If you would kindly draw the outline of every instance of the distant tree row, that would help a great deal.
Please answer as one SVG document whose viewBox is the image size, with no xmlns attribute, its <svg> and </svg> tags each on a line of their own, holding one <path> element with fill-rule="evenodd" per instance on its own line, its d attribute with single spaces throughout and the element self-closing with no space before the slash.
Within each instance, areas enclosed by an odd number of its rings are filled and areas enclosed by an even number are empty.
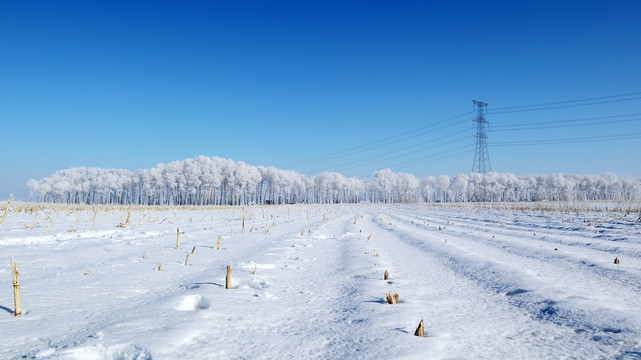
<svg viewBox="0 0 641 360">
<path fill-rule="evenodd" d="M 273 167 L 253 166 L 223 158 L 201 156 L 134 172 L 120 169 L 82 168 L 72 168 L 55 172 L 52 176 L 37 180 L 32 179 L 27 184 L 31 190 L 33 200 L 60 203 L 173 205 L 232 205 L 300 203 L 343 203 L 376 202 L 388 203 L 429 202 L 514 201 L 563 200 L 632 200 L 641 197 L 641 182 L 636 179 L 620 177 L 611 174 L 593 175 L 573 175 L 561 174 L 518 177 L 510 173 L 463 174 L 452 177 L 444 176 L 419 179 L 410 174 L 394 173 L 389 169 L 376 171 L 371 179 L 348 178 L 336 172 L 326 172 L 309 177 L 290 170 L 281 170 Z"/>
</svg>

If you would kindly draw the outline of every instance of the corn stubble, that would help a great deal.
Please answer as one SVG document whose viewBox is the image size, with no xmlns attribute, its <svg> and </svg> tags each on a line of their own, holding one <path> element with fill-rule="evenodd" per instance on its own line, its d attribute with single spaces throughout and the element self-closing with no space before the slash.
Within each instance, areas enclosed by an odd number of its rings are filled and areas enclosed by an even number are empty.
<svg viewBox="0 0 641 360">
<path fill-rule="evenodd" d="M 18 316 L 22 314 L 21 309 L 20 287 L 19 280 L 19 269 L 17 264 L 13 258 L 11 258 L 11 262 L 13 278 L 14 301 L 14 316 Z"/>
<path fill-rule="evenodd" d="M 232 289 L 232 266 L 231 264 L 227 266 L 226 282 L 225 287 L 227 289 Z"/>
<path fill-rule="evenodd" d="M 424 322 L 422 318 L 416 330 L 414 335 L 418 337 L 424 337 Z"/>
<path fill-rule="evenodd" d="M 399 295 L 396 291 L 393 295 L 391 292 L 387 292 L 386 295 L 386 299 L 389 305 L 390 304 L 398 304 L 399 300 Z"/>
</svg>

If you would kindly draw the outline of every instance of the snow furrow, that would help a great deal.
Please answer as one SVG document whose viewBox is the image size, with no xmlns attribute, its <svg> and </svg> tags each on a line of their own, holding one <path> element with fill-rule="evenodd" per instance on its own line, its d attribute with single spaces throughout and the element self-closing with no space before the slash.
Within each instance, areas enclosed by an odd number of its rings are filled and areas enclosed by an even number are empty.
<svg viewBox="0 0 641 360">
<path fill-rule="evenodd" d="M 382 228 L 399 234 L 404 242 L 416 249 L 430 254 L 461 276 L 472 280 L 486 289 L 489 294 L 499 294 L 506 295 L 506 301 L 516 309 L 529 313 L 532 318 L 543 323 L 552 323 L 569 328 L 577 334 L 574 342 L 581 341 L 590 345 L 595 344 L 614 346 L 609 355 L 618 354 L 616 347 L 629 341 L 629 337 L 637 337 L 640 332 L 638 315 L 630 319 L 628 311 L 635 311 L 623 305 L 631 303 L 638 307 L 638 291 L 633 289 L 624 300 L 617 299 L 619 294 L 630 291 L 624 287 L 610 287 L 613 292 L 607 296 L 597 295 L 591 299 L 573 295 L 573 291 L 565 291 L 555 285 L 568 286 L 572 281 L 572 276 L 562 278 L 558 285 L 559 276 L 554 276 L 555 272 L 568 270 L 563 268 L 553 270 L 542 276 L 549 264 L 534 260 L 527 262 L 517 256 L 494 249 L 483 243 L 458 237 L 445 230 L 435 238 L 434 232 L 422 229 L 402 228 L 379 221 Z M 619 312 L 616 306 L 596 306 L 614 300 L 623 308 L 624 312 Z M 577 270 L 575 274 L 590 280 L 590 274 Z M 448 237 L 448 243 L 443 242 L 444 237 Z M 586 290 L 592 289 L 594 285 L 589 285 Z M 530 254 L 531 260 L 536 258 Z M 634 348 L 634 343 L 629 347 Z"/>
<path fill-rule="evenodd" d="M 13 318 L 10 288 L 0 294 L 0 335 L 10 340 L 0 344 L 0 358 L 93 359 L 105 360 L 166 358 L 287 359 L 456 358 L 460 359 L 607 358 L 638 358 L 641 351 L 641 295 L 637 255 L 641 249 L 641 236 L 615 215 L 592 216 L 594 224 L 567 224 L 547 213 L 455 207 L 384 204 L 247 207 L 244 235 L 242 231 L 242 208 L 145 210 L 132 212 L 128 227 L 116 227 L 129 217 L 128 211 L 89 211 L 10 214 L 0 235 L 0 252 L 19 261 L 24 315 Z M 426 324 L 425 338 L 412 336 L 422 317 Z M 400 304 L 386 304 L 386 292 L 399 292 Z M 225 289 L 226 265 L 232 264 L 232 289 Z M 1 278 L 11 279 L 10 267 L 0 267 Z M 612 263 L 613 254 L 622 258 L 620 266 Z M 181 246 L 176 248 L 177 228 L 180 232 Z M 386 268 L 391 279 L 382 279 Z M 597 226 L 600 234 L 588 234 Z"/>
</svg>

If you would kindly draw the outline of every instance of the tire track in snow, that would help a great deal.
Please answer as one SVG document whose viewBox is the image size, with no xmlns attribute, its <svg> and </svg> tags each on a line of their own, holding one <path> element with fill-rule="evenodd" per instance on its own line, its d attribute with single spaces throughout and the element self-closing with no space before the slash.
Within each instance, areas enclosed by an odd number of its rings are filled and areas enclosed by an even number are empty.
<svg viewBox="0 0 641 360">
<path fill-rule="evenodd" d="M 539 358 L 558 358 L 569 353 L 583 354 L 586 359 L 590 355 L 601 353 L 597 345 L 587 346 L 577 351 L 572 341 L 562 341 L 575 333 L 553 323 L 543 323 L 520 311 L 515 311 L 508 298 L 500 293 L 488 290 L 486 285 L 460 271 L 453 258 L 447 258 L 441 253 L 426 249 L 401 231 L 381 224 L 377 215 L 372 218 L 372 225 L 377 226 L 377 245 L 385 258 L 391 259 L 392 278 L 401 292 L 401 297 L 408 300 L 402 306 L 413 312 L 415 320 L 418 315 L 424 315 L 430 348 L 426 349 L 428 357 L 481 358 L 489 359 L 498 358 L 524 359 Z"/>
<path fill-rule="evenodd" d="M 166 357 L 176 357 L 186 352 L 195 356 L 242 359 L 293 359 L 308 358 L 331 359 L 343 358 L 366 359 L 377 358 L 380 351 L 395 345 L 386 341 L 388 332 L 371 333 L 371 308 L 383 306 L 369 302 L 371 295 L 368 290 L 370 279 L 358 258 L 364 249 L 364 240 L 354 233 L 350 226 L 356 215 L 351 213 L 344 215 L 342 211 L 340 215 L 328 215 L 329 221 L 317 230 L 304 234 L 288 232 L 274 235 L 272 245 L 268 250 L 276 264 L 275 270 L 258 270 L 257 274 L 234 277 L 238 287 L 230 291 L 218 288 L 206 287 L 194 290 L 212 300 L 212 308 L 194 314 L 199 330 L 195 331 L 193 325 L 173 331 L 183 334 L 177 338 L 185 338 L 184 342 L 165 347 L 159 353 Z M 266 285 L 262 288 L 253 289 L 250 284 L 255 280 Z M 261 294 L 268 290 L 274 297 L 252 296 L 253 293 Z M 216 311 L 217 306 L 232 310 L 222 314 Z M 212 342 L 218 344 L 216 353 L 211 351 Z"/>
<path fill-rule="evenodd" d="M 22 358 L 32 358 L 39 354 L 51 352 L 55 356 L 69 357 L 63 353 L 104 345 L 117 340 L 113 337 L 125 338 L 128 331 L 136 333 L 139 327 L 149 328 L 149 331 L 170 331 L 177 326 L 173 304 L 183 298 L 185 294 L 204 291 L 204 287 L 217 286 L 213 283 L 224 274 L 224 268 L 228 262 L 237 264 L 261 256 L 271 244 L 273 239 L 284 235 L 280 226 L 271 227 L 271 235 L 247 233 L 247 237 L 259 237 L 259 241 L 242 240 L 238 239 L 241 235 L 237 235 L 235 239 L 226 237 L 223 241 L 223 246 L 232 241 L 248 243 L 249 247 L 239 247 L 231 245 L 222 252 L 214 252 L 215 259 L 202 259 L 207 265 L 199 264 L 199 256 L 205 247 L 202 242 L 196 256 L 192 256 L 191 262 L 197 265 L 190 268 L 183 265 L 186 247 L 190 248 L 195 239 L 187 242 L 183 241 L 183 250 L 177 250 L 171 244 L 173 240 L 164 239 L 167 261 L 162 272 L 150 271 L 145 264 L 145 272 L 150 278 L 166 277 L 168 281 L 162 282 L 153 281 L 142 286 L 145 290 L 139 294 L 123 296 L 113 308 L 96 308 L 90 313 L 77 314 L 74 308 L 89 309 L 93 306 L 81 304 L 92 300 L 88 297 L 76 296 L 76 303 L 65 309 L 76 315 L 71 328 L 63 334 L 48 336 L 44 344 L 37 346 L 22 354 Z M 109 253 L 109 257 L 100 260 L 104 263 L 128 263 L 135 257 L 128 253 L 124 258 L 113 257 L 123 254 Z M 197 238 L 202 238 L 203 233 L 195 231 L 197 226 L 183 227 Z M 314 217 L 305 224 L 310 228 L 315 227 L 321 219 Z M 105 243 L 98 239 L 102 248 L 109 249 L 115 242 Z M 162 309 L 158 314 L 148 314 L 148 309 Z M 117 289 L 118 286 L 101 284 L 104 289 Z M 132 342 L 124 340 L 110 345 L 117 346 Z M 120 295 L 106 292 L 102 296 L 116 297 Z M 109 281 L 120 280 L 120 277 L 106 279 Z M 92 281 L 87 277 L 78 282 Z M 140 348 L 142 354 L 146 353 L 145 348 Z M 130 238 L 141 239 L 134 234 Z M 160 286 L 149 288 L 153 284 Z M 128 229 L 125 233 L 133 233 Z"/>
<path fill-rule="evenodd" d="M 547 213 L 543 215 L 536 215 L 531 212 L 523 213 L 519 215 L 512 211 L 490 210 L 486 209 L 486 214 L 478 209 L 459 208 L 460 212 L 454 212 L 450 209 L 438 209 L 447 211 L 441 214 L 441 219 L 433 219 L 422 214 L 420 220 L 442 221 L 446 213 L 449 220 L 454 219 L 458 225 L 463 224 L 471 230 L 480 231 L 492 230 L 498 234 L 503 234 L 509 236 L 517 236 L 521 234 L 531 235 L 536 232 L 538 236 L 534 240 L 539 243 L 549 245 L 553 248 L 560 245 L 565 246 L 580 247 L 597 255 L 615 251 L 617 255 L 627 257 L 633 260 L 641 256 L 640 239 L 634 229 L 629 227 L 634 223 L 624 223 L 601 215 L 600 223 L 591 226 L 585 225 L 581 226 L 574 222 L 553 223 L 559 219 L 553 218 L 554 213 Z M 525 216 L 544 222 L 545 224 L 522 222 L 520 218 Z M 413 215 L 406 212 L 402 214 L 410 220 Z M 597 235 L 593 230 L 601 230 Z M 497 220 L 489 219 L 490 216 Z"/>
<path fill-rule="evenodd" d="M 298 292 L 290 298 L 281 299 L 290 303 L 289 307 L 294 314 L 304 314 L 304 321 L 300 322 L 300 317 L 293 317 L 292 321 L 282 322 L 278 327 L 283 329 L 279 337 L 292 337 L 292 349 L 299 349 L 293 352 L 281 349 L 276 353 L 265 350 L 265 345 L 261 341 L 242 353 L 248 358 L 256 358 L 255 354 L 259 353 L 258 358 L 288 358 L 292 359 L 305 358 L 330 359 L 375 359 L 380 352 L 395 345 L 385 341 L 388 337 L 387 332 L 372 332 L 371 308 L 383 306 L 379 303 L 372 303 L 368 283 L 372 281 L 367 274 L 367 268 L 358 259 L 366 248 L 362 236 L 356 234 L 351 226 L 357 214 L 351 213 L 327 224 L 313 241 L 313 247 L 304 249 L 297 256 L 303 258 L 315 257 L 314 261 L 305 263 L 305 270 L 283 280 Z"/>
<path fill-rule="evenodd" d="M 444 234 L 439 234 L 436 240 L 434 233 L 421 229 L 417 231 L 415 225 L 413 231 L 381 223 L 381 228 L 399 234 L 405 243 L 422 252 L 432 254 L 434 258 L 460 275 L 472 280 L 484 288 L 491 294 L 509 294 L 506 299 L 514 309 L 528 313 L 534 319 L 542 323 L 552 323 L 572 329 L 577 335 L 573 342 L 582 341 L 584 345 L 607 346 L 608 356 L 618 355 L 617 347 L 627 342 L 630 348 L 635 349 L 629 342 L 628 336 L 637 337 L 640 332 L 636 320 L 627 319 L 614 310 L 606 309 L 584 309 L 580 302 L 568 300 L 558 301 L 552 296 L 542 295 L 545 285 L 542 281 L 534 282 L 521 274 L 519 266 L 504 263 L 498 258 L 487 257 L 487 249 L 480 248 L 480 253 L 462 246 L 457 246 L 454 238 L 447 244 L 443 243 Z"/>
<path fill-rule="evenodd" d="M 633 302 L 641 295 L 641 285 L 638 272 L 620 267 L 614 268 L 610 262 L 606 263 L 585 257 L 581 249 L 563 248 L 559 252 L 553 251 L 549 248 L 542 248 L 537 239 L 528 238 L 529 232 L 519 234 L 515 233 L 508 235 L 496 231 L 489 227 L 483 228 L 485 234 L 471 234 L 458 226 L 451 226 L 438 235 L 461 243 L 466 242 L 465 248 L 470 248 L 482 245 L 486 247 L 483 252 L 485 256 L 491 255 L 493 259 L 505 262 L 516 263 L 524 265 L 528 268 L 537 268 L 538 276 L 544 278 L 563 277 L 579 283 L 590 283 L 593 287 L 597 287 L 607 294 L 617 294 L 616 302 L 628 303 Z M 393 214 L 392 218 L 403 222 L 406 227 L 410 227 L 409 220 Z M 436 236 L 434 231 L 420 227 L 420 232 Z M 490 234 L 499 234 L 498 238 L 490 237 Z M 606 258 L 605 254 L 601 254 L 601 258 Z M 539 267 L 539 262 L 546 265 Z M 473 245 L 471 242 L 470 237 L 473 237 Z"/>
</svg>

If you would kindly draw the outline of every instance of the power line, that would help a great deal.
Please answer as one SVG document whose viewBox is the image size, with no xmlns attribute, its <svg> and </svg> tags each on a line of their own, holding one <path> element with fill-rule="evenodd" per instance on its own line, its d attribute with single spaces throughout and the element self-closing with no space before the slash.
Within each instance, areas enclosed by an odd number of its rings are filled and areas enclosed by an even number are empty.
<svg viewBox="0 0 641 360">
<path fill-rule="evenodd" d="M 604 116 L 593 117 L 583 118 L 568 120 L 558 120 L 550 121 L 536 122 L 513 124 L 497 125 L 493 126 L 493 129 L 502 128 L 513 128 L 525 126 L 553 124 L 570 123 L 580 122 L 594 120 L 610 119 L 617 118 L 633 116 L 641 115 L 641 111 L 636 113 L 624 114 Z"/>
<path fill-rule="evenodd" d="M 575 107 L 595 105 L 609 103 L 638 100 L 641 99 L 641 97 L 632 97 L 634 98 L 620 99 L 594 102 L 588 103 L 574 104 L 554 106 L 537 108 L 529 109 L 513 110 L 499 111 L 494 111 L 488 114 L 492 115 L 510 113 L 523 112 L 538 111 L 556 109 Z"/>
<path fill-rule="evenodd" d="M 437 148 L 454 143 L 469 139 L 469 137 L 465 136 L 450 141 L 411 151 L 407 151 L 398 155 L 390 156 L 382 158 L 377 155 L 336 165 L 337 166 L 326 167 L 316 171 L 321 172 L 330 170 L 335 171 L 344 169 L 348 166 L 352 168 L 357 168 L 380 162 L 408 156 L 414 154 L 423 152 L 426 150 Z M 441 139 L 469 131 L 464 129 L 463 131 L 459 131 L 446 136 L 442 136 Z M 401 148 L 385 153 L 387 154 L 396 153 L 405 149 Z M 433 144 L 432 140 L 421 144 Z M 375 160 L 373 161 L 366 161 L 368 160 Z"/>
<path fill-rule="evenodd" d="M 466 149 L 465 150 L 458 152 L 448 154 L 449 151 L 433 154 L 429 156 L 423 157 L 409 161 L 401 163 L 394 164 L 393 166 L 382 166 L 377 169 L 370 172 L 362 172 L 355 175 L 358 177 L 363 176 L 367 176 L 372 174 L 372 172 L 387 168 L 393 167 L 397 170 L 407 168 L 414 165 L 419 164 L 427 164 L 465 154 L 471 153 L 474 147 L 473 145 L 467 145 L 452 150 Z M 433 156 L 444 155 L 439 157 L 435 157 Z"/>
<path fill-rule="evenodd" d="M 498 111 L 530 107 L 537 107 L 555 105 L 573 103 L 591 101 L 596 100 L 609 99 L 619 97 L 623 97 L 641 95 L 641 92 L 633 92 L 631 93 L 621 94 L 605 96 L 596 97 L 580 99 L 571 100 L 554 102 L 542 103 L 536 104 L 522 105 L 502 107 L 497 107 L 493 109 Z"/>
<path fill-rule="evenodd" d="M 382 157 L 378 154 L 338 164 L 334 166 L 327 166 L 310 172 L 320 173 L 326 171 L 341 171 L 347 168 L 356 169 L 391 160 L 404 158 L 408 156 L 468 139 L 467 137 L 460 137 L 447 142 L 440 142 L 434 145 L 408 151 L 403 148 L 387 151 L 384 155 L 394 154 L 398 155 Z M 556 124 L 564 124 L 597 120 L 600 119 L 612 119 L 640 115 L 641 113 L 633 113 L 629 114 L 624 114 L 586 118 L 568 120 L 539 122 L 515 125 L 496 126 L 499 127 L 506 127 L 511 129 L 499 129 L 495 131 L 516 131 L 525 130 L 517 126 Z M 535 145 L 539 142 L 545 144 L 585 142 L 599 140 L 604 141 L 599 137 L 590 137 L 586 138 L 571 138 L 514 142 L 492 143 L 488 145 L 495 146 L 514 146 Z M 462 148 L 461 147 L 429 155 L 403 163 L 390 164 L 388 167 L 392 166 L 396 168 L 400 165 L 405 164 L 411 164 L 428 163 L 451 157 L 449 156 L 433 158 L 434 156 L 447 154 Z M 465 130 L 454 132 L 439 137 L 439 140 L 450 137 L 469 131 Z M 637 121 L 640 119 L 626 119 L 624 120 L 607 121 L 598 123 L 605 123 L 629 121 Z M 626 136 L 606 140 L 625 140 L 631 137 Z M 576 125 L 552 125 L 544 127 L 567 127 Z M 428 140 L 420 143 L 419 145 L 429 144 L 433 144 L 433 140 Z M 455 156 L 467 152 L 465 151 L 461 153 L 456 153 L 451 156 Z"/>
<path fill-rule="evenodd" d="M 468 137 L 459 137 L 447 142 L 441 141 L 471 130 L 451 131 L 439 136 L 435 133 L 451 128 L 456 127 L 470 120 L 452 121 L 473 112 L 469 111 L 455 116 L 370 142 L 287 164 L 290 166 L 316 168 L 317 172 L 353 170 L 374 165 L 378 168 L 384 168 L 383 164 L 392 163 L 395 169 L 404 168 L 418 164 L 423 164 L 469 153 L 465 147 L 442 149 L 448 145 L 464 140 Z M 592 126 L 641 121 L 641 112 L 636 113 L 622 114 L 553 121 L 538 121 L 493 126 L 492 131 L 503 132 L 582 126 Z M 548 110 L 596 105 L 638 100 L 641 99 L 641 92 L 630 93 L 571 100 L 494 108 L 488 114 L 498 114 Z M 491 142 L 487 145 L 497 147 L 547 145 L 551 144 L 611 141 L 637 139 L 641 137 L 641 133 L 583 137 L 573 137 L 519 141 Z M 418 154 L 427 154 L 419 158 L 408 160 Z M 336 164 L 328 165 L 336 159 L 343 162 Z M 435 148 L 445 150 L 437 153 L 432 152 Z M 410 140 L 421 138 L 419 142 Z"/>
<path fill-rule="evenodd" d="M 291 167 L 310 164 L 335 159 L 344 156 L 357 154 L 371 149 L 394 144 L 426 134 L 428 132 L 424 132 L 417 134 L 415 132 L 427 129 L 435 126 L 461 117 L 469 114 L 473 111 L 468 111 L 425 126 L 417 128 L 398 134 L 367 143 L 316 157 L 287 164 L 281 167 Z M 462 121 L 446 125 L 431 131 L 437 131 L 454 126 L 467 121 L 467 119 Z M 397 138 L 401 139 L 393 140 Z"/>
<path fill-rule="evenodd" d="M 512 141 L 491 143 L 488 145 L 495 146 L 516 146 L 539 145 L 559 144 L 595 142 L 603 141 L 626 140 L 641 138 L 641 133 L 630 133 L 628 134 L 624 134 L 606 135 L 586 137 L 562 138 L 552 139 L 516 141 Z"/>
<path fill-rule="evenodd" d="M 426 157 L 403 163 L 397 164 L 396 168 L 399 169 L 406 168 L 410 166 L 414 165 L 418 163 L 424 164 L 426 163 L 430 163 L 461 155 L 463 154 L 467 154 L 471 153 L 472 145 L 461 147 L 456 149 L 467 149 L 465 150 L 435 158 L 433 158 L 434 155 L 445 154 L 449 152 L 438 153 L 440 154 L 434 154 L 429 157 Z"/>
<path fill-rule="evenodd" d="M 317 161 L 312 161 L 306 164 L 301 165 L 306 166 L 316 163 L 323 162 L 327 161 L 331 159 L 343 158 L 347 156 L 350 156 L 368 151 L 375 150 L 379 150 L 384 147 L 403 142 L 416 137 L 423 136 L 429 133 L 431 134 L 450 127 L 469 121 L 468 119 L 462 121 L 447 125 L 434 130 L 427 131 L 409 136 L 389 142 L 379 147 L 370 146 L 370 147 L 349 153 L 342 154 L 333 156 L 332 157 Z M 468 130 L 464 130 L 439 136 L 440 139 L 446 138 L 466 131 Z M 335 168 L 332 166 L 326 166 L 321 168 L 315 168 L 320 172 Z M 386 154 L 397 152 L 403 150 L 404 148 L 399 149 L 386 151 Z M 417 144 L 419 145 L 427 143 L 429 141 L 424 141 Z M 375 155 L 375 157 L 379 155 Z"/>
<path fill-rule="evenodd" d="M 616 120 L 596 122 L 588 122 L 576 124 L 561 124 L 557 125 L 537 126 L 533 126 L 520 128 L 504 129 L 493 129 L 492 132 L 516 131 L 532 130 L 552 128 L 574 127 L 578 125 L 585 126 L 600 125 L 617 123 L 636 122 L 641 121 L 641 118 L 636 118 L 634 119 Z"/>
</svg>

